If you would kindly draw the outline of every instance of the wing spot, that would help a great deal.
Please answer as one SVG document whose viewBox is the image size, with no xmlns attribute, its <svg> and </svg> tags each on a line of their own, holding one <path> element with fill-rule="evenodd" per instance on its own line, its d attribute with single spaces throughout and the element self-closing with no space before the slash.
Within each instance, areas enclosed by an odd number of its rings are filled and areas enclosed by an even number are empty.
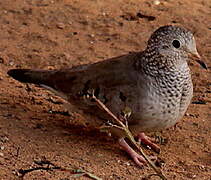
<svg viewBox="0 0 211 180">
<path fill-rule="evenodd" d="M 87 94 L 87 90 L 88 91 L 90 87 L 89 88 L 91 81 L 92 80 L 88 80 L 84 85 L 84 87 L 82 91 L 83 94 Z"/>
<path fill-rule="evenodd" d="M 125 95 L 121 92 L 120 91 L 119 98 L 124 102 L 125 102 L 127 98 L 128 97 L 124 96 Z"/>
<path fill-rule="evenodd" d="M 101 88 L 97 87 L 94 92 L 95 97 L 97 97 L 98 98 L 100 93 L 100 89 Z"/>
</svg>

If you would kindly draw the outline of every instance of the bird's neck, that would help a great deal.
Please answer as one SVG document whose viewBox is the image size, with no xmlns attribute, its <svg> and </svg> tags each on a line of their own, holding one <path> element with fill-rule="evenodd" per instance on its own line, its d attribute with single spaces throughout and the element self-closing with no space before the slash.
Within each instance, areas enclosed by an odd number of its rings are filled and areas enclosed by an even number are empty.
<svg viewBox="0 0 211 180">
<path fill-rule="evenodd" d="M 140 54 L 135 63 L 135 68 L 138 70 L 144 71 L 144 73 L 149 75 L 152 76 L 164 76 L 170 73 L 174 74 L 178 72 L 182 72 L 186 69 L 188 69 L 187 58 L 189 58 L 184 55 L 176 54 L 173 55 L 163 56 L 161 54 L 154 52 L 156 51 L 146 52 L 145 51 L 141 53 Z"/>
</svg>

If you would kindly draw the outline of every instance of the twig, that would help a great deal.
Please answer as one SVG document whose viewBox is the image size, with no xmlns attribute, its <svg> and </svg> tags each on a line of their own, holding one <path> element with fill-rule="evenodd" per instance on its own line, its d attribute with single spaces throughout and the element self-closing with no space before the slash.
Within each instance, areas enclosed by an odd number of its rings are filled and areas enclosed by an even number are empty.
<svg viewBox="0 0 211 180">
<path fill-rule="evenodd" d="M 89 177 L 95 180 L 102 180 L 102 179 L 91 173 L 81 169 L 77 169 L 76 171 L 75 169 L 75 173 L 78 173 L 76 175 L 88 176 Z M 73 176 L 74 176 L 74 175 L 73 174 Z"/>
<path fill-rule="evenodd" d="M 38 167 L 26 169 L 19 169 L 18 172 L 20 175 L 19 176 L 23 177 L 28 173 L 32 172 L 33 171 L 42 170 L 46 170 L 47 171 L 57 169 L 62 169 L 59 167 L 54 166 L 56 167 L 50 167 L 52 168 L 46 167 Z"/>
<path fill-rule="evenodd" d="M 150 166 L 162 180 L 167 180 L 167 179 L 160 169 L 158 169 L 155 165 L 144 152 L 141 148 L 137 143 L 134 138 L 127 125 L 126 123 L 126 125 L 110 111 L 101 101 L 97 98 L 96 97 L 93 93 L 91 98 L 96 101 L 96 102 L 98 106 L 99 107 L 106 111 L 113 119 L 114 120 L 118 123 L 119 126 L 117 127 L 123 130 L 125 132 L 126 136 L 131 142 L 138 150 L 148 163 Z M 114 125 L 113 127 L 115 127 Z"/>
<path fill-rule="evenodd" d="M 97 180 L 102 180 L 102 179 L 91 173 L 87 171 L 81 169 L 75 168 L 73 168 L 69 169 L 54 165 L 54 164 L 47 160 L 42 160 L 40 161 L 33 161 L 38 165 L 40 166 L 38 167 L 37 167 L 26 169 L 19 169 L 18 171 L 18 175 L 23 178 L 26 174 L 34 171 L 43 170 L 48 171 L 57 170 L 64 171 L 70 173 L 72 178 L 78 178 L 82 176 L 86 176 L 92 179 Z M 43 165 L 47 165 L 47 167 L 43 167 Z"/>
</svg>

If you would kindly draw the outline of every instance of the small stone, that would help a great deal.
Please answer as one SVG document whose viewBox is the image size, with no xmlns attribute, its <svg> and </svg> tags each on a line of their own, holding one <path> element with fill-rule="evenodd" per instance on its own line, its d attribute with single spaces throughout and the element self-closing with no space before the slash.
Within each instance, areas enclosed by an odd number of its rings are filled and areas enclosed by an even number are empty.
<svg viewBox="0 0 211 180">
<path fill-rule="evenodd" d="M 128 162 L 123 163 L 128 166 L 130 166 L 130 163 Z"/>
<path fill-rule="evenodd" d="M 90 37 L 95 37 L 95 35 L 94 34 L 90 34 Z"/>
<path fill-rule="evenodd" d="M 159 5 L 160 3 L 160 1 L 158 0 L 154 0 L 153 3 L 155 5 Z"/>
<path fill-rule="evenodd" d="M 201 170 L 205 170 L 205 166 L 203 165 L 199 165 L 199 169 Z"/>
<path fill-rule="evenodd" d="M 3 157 L 4 155 L 4 153 L 0 152 L 0 156 Z"/>
<path fill-rule="evenodd" d="M 196 178 L 196 175 L 191 176 L 194 178 Z"/>
<path fill-rule="evenodd" d="M 13 66 L 14 64 L 13 60 L 12 62 L 11 60 L 9 63 L 10 66 Z"/>
<path fill-rule="evenodd" d="M 58 23 L 57 22 L 56 27 L 60 29 L 64 29 L 65 28 L 65 24 L 63 23 Z"/>
</svg>

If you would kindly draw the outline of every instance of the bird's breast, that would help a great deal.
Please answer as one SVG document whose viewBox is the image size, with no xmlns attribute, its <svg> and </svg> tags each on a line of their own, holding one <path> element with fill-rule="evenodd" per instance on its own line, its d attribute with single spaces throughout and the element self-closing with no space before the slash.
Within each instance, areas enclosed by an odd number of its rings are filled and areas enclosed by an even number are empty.
<svg viewBox="0 0 211 180">
<path fill-rule="evenodd" d="M 145 131 L 151 131 L 160 130 L 173 126 L 178 120 L 178 119 L 180 112 L 180 102 L 182 94 L 182 86 L 179 81 L 178 83 L 174 85 L 170 82 L 168 83 L 164 81 L 162 82 L 158 82 L 154 80 L 150 80 L 152 81 L 146 81 L 149 83 L 142 83 L 139 87 L 139 95 L 138 97 L 136 106 L 134 110 L 133 119 L 134 122 L 138 122 L 139 126 Z"/>
</svg>

